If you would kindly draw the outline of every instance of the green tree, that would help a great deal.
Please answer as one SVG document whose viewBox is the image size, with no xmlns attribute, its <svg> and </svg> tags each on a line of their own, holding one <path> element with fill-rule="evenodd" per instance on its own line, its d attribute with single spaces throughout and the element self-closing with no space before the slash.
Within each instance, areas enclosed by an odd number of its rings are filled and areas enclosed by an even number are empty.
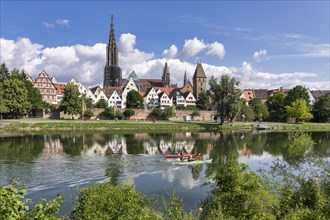
<svg viewBox="0 0 330 220">
<path fill-rule="evenodd" d="M 126 100 L 126 107 L 129 108 L 143 108 L 143 98 L 138 91 L 134 90 L 132 90 L 128 92 Z"/>
<path fill-rule="evenodd" d="M 24 83 L 20 80 L 15 78 L 9 77 L 8 77 L 3 80 L 2 87 L 4 92 L 5 91 L 2 97 L 3 97 L 3 103 L 6 108 L 7 108 L 8 112 L 8 114 L 14 115 L 18 118 L 18 115 L 23 115 L 29 113 L 31 110 L 31 104 L 28 100 L 28 91 L 25 87 Z"/>
<path fill-rule="evenodd" d="M 128 108 L 126 109 L 125 110 L 123 113 L 124 116 L 128 118 L 132 117 L 135 113 L 133 109 Z"/>
<path fill-rule="evenodd" d="M 9 70 L 8 69 L 5 63 L 2 63 L 0 67 L 0 80 L 2 80 L 7 77 L 10 76 Z"/>
<path fill-rule="evenodd" d="M 33 84 L 24 78 L 23 81 L 28 92 L 28 102 L 30 102 L 32 106 L 32 109 L 38 109 L 45 108 L 47 105 L 47 103 L 42 100 L 42 96 L 39 90 L 33 86 Z"/>
<path fill-rule="evenodd" d="M 149 206 L 155 201 L 140 194 L 135 190 L 133 186 L 129 185 L 124 185 L 114 186 L 107 184 L 97 184 L 84 189 L 80 190 L 75 206 L 74 210 L 72 213 L 72 218 L 77 220 L 82 219 L 163 219 L 161 214 L 155 210 L 151 209 Z"/>
<path fill-rule="evenodd" d="M 9 109 L 6 107 L 3 96 L 4 96 L 4 91 L 3 84 L 4 83 L 0 82 L 0 120 L 2 120 L 2 115 L 9 112 Z"/>
<path fill-rule="evenodd" d="M 286 103 L 286 99 L 287 95 L 284 92 L 280 91 L 278 92 L 272 96 L 268 97 L 267 101 L 266 102 L 267 107 L 268 107 L 270 118 L 273 121 L 285 121 L 286 115 L 285 109 Z"/>
<path fill-rule="evenodd" d="M 245 103 L 243 103 L 241 108 L 240 115 L 242 117 L 243 121 L 252 121 L 254 118 L 254 113 L 251 107 Z"/>
<path fill-rule="evenodd" d="M 57 195 L 57 198 L 53 199 L 54 200 L 47 201 L 43 198 L 43 202 L 37 202 L 33 208 L 29 208 L 29 201 L 25 199 L 25 195 L 27 192 L 26 187 L 21 187 L 15 178 L 10 185 L 4 187 L 0 186 L 0 213 L 1 219 L 38 219 L 42 220 L 46 219 L 51 220 L 59 219 L 55 215 L 59 210 L 60 206 L 63 204 L 64 200 L 61 194 Z"/>
<path fill-rule="evenodd" d="M 306 104 L 310 105 L 309 104 L 309 97 L 308 92 L 306 88 L 300 85 L 298 85 L 293 88 L 293 89 L 289 91 L 287 96 L 286 99 L 286 105 L 291 105 L 292 103 L 293 102 L 298 99 L 302 99 L 306 101 Z"/>
<path fill-rule="evenodd" d="M 243 164 L 239 164 L 236 158 L 230 156 L 226 163 L 221 165 L 220 166 L 214 178 L 215 182 L 215 186 L 208 197 L 202 203 L 202 208 L 201 219 L 276 219 L 275 217 L 277 206 L 276 196 L 268 191 L 268 185 L 258 176 L 252 171 L 248 169 L 247 165 Z"/>
<path fill-rule="evenodd" d="M 96 108 L 104 108 L 108 106 L 108 104 L 106 100 L 104 99 L 100 99 L 95 105 Z"/>
<path fill-rule="evenodd" d="M 210 100 L 206 93 L 205 92 L 201 92 L 203 93 L 199 94 L 198 99 L 196 102 L 196 105 L 197 109 L 201 110 L 205 110 L 209 109 L 210 105 Z"/>
<path fill-rule="evenodd" d="M 237 85 L 238 87 L 239 83 L 235 78 L 231 78 L 227 75 L 222 75 L 221 78 L 219 85 L 217 81 L 213 76 L 212 76 L 209 82 L 210 86 L 210 89 L 213 94 L 212 101 L 213 107 L 214 105 L 217 110 L 217 112 L 220 117 L 221 121 L 221 125 L 223 125 L 227 117 L 231 121 L 233 121 L 236 116 L 239 112 L 242 104 L 239 99 L 240 94 L 238 90 L 237 89 Z"/>
<path fill-rule="evenodd" d="M 285 106 L 287 114 L 290 117 L 294 117 L 296 118 L 296 122 L 298 122 L 302 120 L 309 120 L 313 118 L 313 116 L 309 111 L 308 107 L 305 100 L 301 99 L 297 99 L 296 101 L 292 102 L 291 106 Z"/>
<path fill-rule="evenodd" d="M 73 119 L 75 114 L 79 114 L 81 111 L 82 103 L 82 99 L 79 92 L 78 86 L 72 83 L 68 83 L 65 88 L 64 90 L 64 94 L 62 98 L 61 107 L 65 114 L 69 114 L 72 115 L 72 119 Z"/>
<path fill-rule="evenodd" d="M 314 121 L 319 122 L 329 122 L 330 120 L 330 94 L 326 94 L 319 97 L 319 98 L 314 104 L 312 113 L 314 118 L 313 119 Z"/>
<path fill-rule="evenodd" d="M 260 99 L 256 98 L 253 99 L 249 101 L 249 105 L 250 105 L 254 113 L 255 118 L 256 120 L 263 119 L 269 115 L 269 113 L 267 107 Z"/>
</svg>

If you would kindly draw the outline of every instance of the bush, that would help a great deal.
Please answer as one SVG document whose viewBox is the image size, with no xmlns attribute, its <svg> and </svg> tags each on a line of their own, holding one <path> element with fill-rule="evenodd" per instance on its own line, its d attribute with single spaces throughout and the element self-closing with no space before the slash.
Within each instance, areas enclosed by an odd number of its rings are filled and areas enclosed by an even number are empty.
<svg viewBox="0 0 330 220">
<path fill-rule="evenodd" d="M 47 202 L 44 198 L 42 203 L 37 202 L 33 209 L 30 209 L 28 205 L 29 201 L 23 198 L 27 191 L 25 187 L 20 186 L 16 179 L 13 179 L 11 184 L 4 187 L 0 186 L 0 213 L 1 219 L 45 219 L 49 220 L 58 219 L 55 215 L 58 211 L 64 200 L 61 194 L 57 195 L 57 198 Z"/>
<path fill-rule="evenodd" d="M 94 116 L 94 114 L 92 110 L 90 109 L 86 109 L 88 110 L 84 111 L 84 115 L 82 116 L 88 117 L 89 117 L 89 118 Z"/>
<path fill-rule="evenodd" d="M 130 185 L 125 185 L 113 186 L 107 183 L 103 184 L 96 184 L 87 188 L 81 190 L 79 193 L 72 216 L 73 219 L 162 219 L 160 213 L 148 207 L 149 204 L 151 204 L 151 200 L 140 194 L 135 190 L 134 186 Z"/>
<path fill-rule="evenodd" d="M 104 99 L 100 99 L 95 105 L 96 108 L 106 108 L 108 104 L 107 105 L 107 101 Z"/>
<path fill-rule="evenodd" d="M 125 109 L 125 111 L 123 113 L 124 116 L 129 118 L 135 114 L 134 110 L 129 108 Z"/>
</svg>

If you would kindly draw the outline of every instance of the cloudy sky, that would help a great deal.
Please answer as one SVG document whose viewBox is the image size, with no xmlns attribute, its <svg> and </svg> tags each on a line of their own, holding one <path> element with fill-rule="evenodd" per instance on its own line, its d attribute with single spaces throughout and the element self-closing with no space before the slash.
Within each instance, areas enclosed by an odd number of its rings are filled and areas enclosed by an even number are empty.
<svg viewBox="0 0 330 220">
<path fill-rule="evenodd" d="M 1 26 L 0 53 L 1 63 L 6 63 L 9 69 L 23 69 L 34 78 L 44 69 L 50 76 L 54 76 L 59 82 L 68 82 L 73 78 L 88 87 L 103 84 L 106 46 L 108 42 L 111 14 L 115 17 L 116 40 L 119 47 L 119 64 L 122 68 L 124 77 L 134 70 L 140 78 L 161 79 L 163 64 L 168 61 L 171 74 L 171 82 L 182 86 L 184 71 L 191 80 L 197 63 L 201 62 L 208 78 L 213 75 L 217 78 L 223 74 L 227 74 L 238 79 L 242 89 L 255 88 L 291 88 L 299 84 L 311 89 L 330 89 L 330 46 L 329 1 L 187 1 L 163 1 L 159 2 L 143 1 L 1 1 Z"/>
</svg>

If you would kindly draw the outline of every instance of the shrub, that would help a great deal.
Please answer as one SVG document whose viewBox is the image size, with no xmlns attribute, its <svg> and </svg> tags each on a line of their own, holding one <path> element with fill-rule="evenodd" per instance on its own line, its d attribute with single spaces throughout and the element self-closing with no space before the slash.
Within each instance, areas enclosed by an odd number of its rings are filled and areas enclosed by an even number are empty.
<svg viewBox="0 0 330 220">
<path fill-rule="evenodd" d="M 143 195 L 138 193 L 132 185 L 125 185 L 113 186 L 107 183 L 102 184 L 96 184 L 84 189 L 80 190 L 75 206 L 72 216 L 73 219 L 162 219 L 160 213 L 148 207 L 151 202 L 148 198 L 144 197 Z"/>
<path fill-rule="evenodd" d="M 125 109 L 125 111 L 123 113 L 124 116 L 129 118 L 135 114 L 134 110 L 129 108 Z"/>
</svg>

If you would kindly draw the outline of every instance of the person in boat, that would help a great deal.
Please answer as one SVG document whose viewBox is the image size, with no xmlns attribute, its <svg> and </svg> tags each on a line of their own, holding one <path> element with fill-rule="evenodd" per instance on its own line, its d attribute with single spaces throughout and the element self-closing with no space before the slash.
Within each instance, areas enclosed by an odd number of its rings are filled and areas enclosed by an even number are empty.
<svg viewBox="0 0 330 220">
<path fill-rule="evenodd" d="M 195 159 L 197 160 L 201 160 L 202 158 L 202 153 L 198 153 L 194 155 Z"/>
<path fill-rule="evenodd" d="M 183 161 L 184 159 L 183 148 L 179 153 L 180 157 L 181 155 L 180 160 Z"/>
</svg>

